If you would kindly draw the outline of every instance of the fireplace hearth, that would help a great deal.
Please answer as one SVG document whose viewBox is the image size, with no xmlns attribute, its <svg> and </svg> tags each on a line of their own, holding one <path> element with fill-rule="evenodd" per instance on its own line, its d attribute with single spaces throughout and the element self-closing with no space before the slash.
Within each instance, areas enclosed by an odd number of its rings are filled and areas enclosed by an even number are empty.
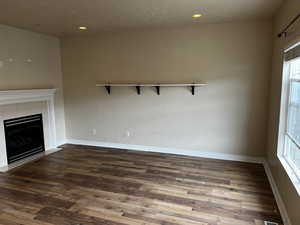
<svg viewBox="0 0 300 225">
<path fill-rule="evenodd" d="M 9 164 L 25 158 L 45 151 L 44 135 L 43 126 L 43 119 L 42 114 L 36 114 L 28 116 L 16 118 L 12 119 L 4 120 L 4 126 L 6 145 L 8 165 Z"/>
</svg>

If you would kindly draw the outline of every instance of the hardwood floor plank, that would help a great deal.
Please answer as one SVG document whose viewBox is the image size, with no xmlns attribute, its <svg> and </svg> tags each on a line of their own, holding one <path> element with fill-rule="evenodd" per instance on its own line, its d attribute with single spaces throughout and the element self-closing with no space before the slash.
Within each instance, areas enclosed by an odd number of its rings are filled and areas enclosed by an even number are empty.
<svg viewBox="0 0 300 225">
<path fill-rule="evenodd" d="M 46 205 L 50 205 L 54 207 L 61 208 L 69 208 L 75 203 L 67 201 L 51 197 L 47 197 L 42 195 L 36 194 L 31 193 L 23 191 L 19 191 L 2 187 L 0 187 L 0 199 L 2 199 L 18 203 L 27 204 Z"/>
<path fill-rule="evenodd" d="M 93 225 L 97 224 L 106 225 L 124 225 L 124 223 L 120 223 L 102 219 L 91 216 L 89 216 L 82 214 L 65 210 L 49 207 L 45 207 L 38 212 L 36 218 L 35 216 L 35 220 L 41 221 L 54 224 L 65 225 L 76 224 Z"/>
<path fill-rule="evenodd" d="M 263 167 L 258 164 L 217 160 L 175 155 L 93 147 L 86 146 L 65 145 L 62 151 L 47 156 L 6 173 L 0 174 L 0 224 L 9 225 L 23 224 L 30 225 L 98 225 L 208 225 L 261 225 L 265 219 L 283 224 L 281 217 Z"/>
</svg>

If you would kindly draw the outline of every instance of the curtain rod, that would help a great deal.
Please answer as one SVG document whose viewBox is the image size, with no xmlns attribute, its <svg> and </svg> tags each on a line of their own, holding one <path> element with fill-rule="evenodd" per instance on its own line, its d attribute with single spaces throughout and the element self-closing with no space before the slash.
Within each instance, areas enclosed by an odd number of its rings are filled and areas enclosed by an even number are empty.
<svg viewBox="0 0 300 225">
<path fill-rule="evenodd" d="M 300 17 L 300 13 L 298 13 L 298 14 L 285 28 L 277 35 L 279 39 L 280 38 L 282 37 L 282 35 L 286 36 L 287 32 L 287 31 Z"/>
</svg>

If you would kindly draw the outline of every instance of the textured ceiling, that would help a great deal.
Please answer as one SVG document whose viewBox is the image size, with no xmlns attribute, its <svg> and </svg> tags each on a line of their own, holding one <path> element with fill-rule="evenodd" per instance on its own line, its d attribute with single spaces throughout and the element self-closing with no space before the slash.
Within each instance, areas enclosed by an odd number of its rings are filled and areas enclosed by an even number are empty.
<svg viewBox="0 0 300 225">
<path fill-rule="evenodd" d="M 97 32 L 109 29 L 112 30 L 134 28 L 180 25 L 198 23 L 210 23 L 223 22 L 237 20 L 246 20 L 262 18 L 270 18 L 278 8 L 282 0 L 0 0 L 0 24 L 10 25 L 35 31 L 60 36 L 78 34 L 80 31 L 76 28 L 81 25 L 90 27 L 85 33 Z M 196 20 L 191 17 L 193 13 L 200 13 L 204 16 Z"/>
</svg>

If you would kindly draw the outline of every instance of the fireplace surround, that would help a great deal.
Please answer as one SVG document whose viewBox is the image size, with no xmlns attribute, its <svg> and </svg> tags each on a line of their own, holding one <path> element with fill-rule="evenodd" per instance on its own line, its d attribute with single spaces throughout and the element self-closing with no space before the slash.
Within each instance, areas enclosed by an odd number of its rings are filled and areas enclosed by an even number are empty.
<svg viewBox="0 0 300 225">
<path fill-rule="evenodd" d="M 5 133 L 5 122 L 15 118 L 20 118 L 32 115 L 41 114 L 43 119 L 44 137 L 44 146 L 45 154 L 47 154 L 57 150 L 56 139 L 55 115 L 54 100 L 56 89 L 34 89 L 32 90 L 16 90 L 0 91 L 0 171 L 4 172 L 10 169 L 11 163 L 9 167 L 8 165 L 9 163 L 7 151 L 7 147 Z"/>
</svg>

